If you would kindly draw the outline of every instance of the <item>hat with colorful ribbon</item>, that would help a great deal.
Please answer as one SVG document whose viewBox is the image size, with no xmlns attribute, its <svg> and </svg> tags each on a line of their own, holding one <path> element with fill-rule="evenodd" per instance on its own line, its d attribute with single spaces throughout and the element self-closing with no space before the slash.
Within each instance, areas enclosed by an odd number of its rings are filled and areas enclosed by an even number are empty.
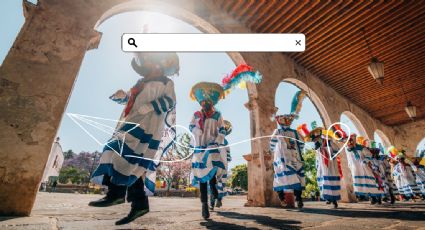
<svg viewBox="0 0 425 230">
<path fill-rule="evenodd" d="M 190 94 L 191 99 L 194 100 L 199 101 L 197 102 L 201 104 L 204 101 L 210 101 L 213 105 L 217 105 L 218 101 L 225 98 L 225 95 L 222 86 L 216 83 L 210 82 L 199 82 L 192 87 Z"/>
<path fill-rule="evenodd" d="M 289 125 L 291 124 L 293 120 L 297 119 L 299 117 L 299 113 L 301 110 L 303 101 L 306 96 L 305 92 L 300 90 L 301 91 L 297 91 L 293 97 L 291 105 L 291 111 L 289 114 L 277 115 L 275 117 L 276 122 L 280 125 Z"/>
</svg>

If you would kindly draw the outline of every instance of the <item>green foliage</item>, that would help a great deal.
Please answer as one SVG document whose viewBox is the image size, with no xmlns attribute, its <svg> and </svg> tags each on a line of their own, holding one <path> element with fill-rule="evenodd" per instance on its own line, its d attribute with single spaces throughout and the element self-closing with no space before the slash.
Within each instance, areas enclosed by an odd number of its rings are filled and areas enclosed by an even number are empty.
<svg viewBox="0 0 425 230">
<path fill-rule="evenodd" d="M 64 158 L 65 160 L 68 159 L 73 158 L 75 154 L 72 150 L 69 150 L 63 153 L 64 154 Z"/>
<path fill-rule="evenodd" d="M 304 167 L 306 179 L 306 188 L 303 192 L 303 196 L 306 197 L 310 197 L 311 191 L 315 192 L 320 190 L 319 189 L 317 182 L 317 178 L 316 159 L 316 154 L 315 150 L 309 149 L 303 154 L 304 162 Z"/>
<path fill-rule="evenodd" d="M 232 188 L 240 187 L 241 188 L 244 190 L 248 190 L 248 172 L 246 163 L 241 165 L 238 165 L 231 169 L 232 173 L 229 183 Z"/>
<path fill-rule="evenodd" d="M 59 174 L 59 178 L 58 179 L 60 183 L 65 184 L 69 182 L 70 182 L 73 184 L 80 184 L 84 182 L 88 176 L 88 172 L 81 170 L 72 166 L 67 166 L 69 167 L 62 168 Z"/>
</svg>

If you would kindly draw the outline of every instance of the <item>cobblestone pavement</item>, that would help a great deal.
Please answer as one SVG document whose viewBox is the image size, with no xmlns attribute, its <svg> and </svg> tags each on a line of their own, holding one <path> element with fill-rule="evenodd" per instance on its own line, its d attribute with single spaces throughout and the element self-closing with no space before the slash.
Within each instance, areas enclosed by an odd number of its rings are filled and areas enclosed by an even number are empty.
<svg viewBox="0 0 425 230">
<path fill-rule="evenodd" d="M 114 222 L 127 214 L 130 208 L 129 203 L 106 208 L 96 208 L 86 206 L 89 201 L 101 198 L 100 195 L 66 194 L 56 193 L 39 193 L 31 216 L 18 218 L 6 217 L 0 217 L 0 229 L 137 229 L 245 229 L 380 229 L 425 229 L 425 202 L 401 202 L 392 206 L 386 205 L 372 206 L 367 203 L 345 204 L 340 204 L 340 208 L 336 210 L 326 205 L 322 202 L 305 202 L 305 208 L 301 210 L 293 209 L 289 210 L 277 208 L 256 208 L 243 206 L 246 200 L 245 196 L 230 196 L 225 198 L 223 207 L 211 213 L 211 221 L 206 221 L 201 218 L 199 200 L 194 198 L 159 198 L 155 197 L 150 199 L 151 212 L 130 224 L 122 226 L 114 226 Z"/>
</svg>

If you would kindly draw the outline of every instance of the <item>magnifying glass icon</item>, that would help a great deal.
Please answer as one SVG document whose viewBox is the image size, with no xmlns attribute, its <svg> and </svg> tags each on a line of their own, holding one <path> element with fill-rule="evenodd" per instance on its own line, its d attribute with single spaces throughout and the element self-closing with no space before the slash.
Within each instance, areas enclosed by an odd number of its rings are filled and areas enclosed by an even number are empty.
<svg viewBox="0 0 425 230">
<path fill-rule="evenodd" d="M 128 44 L 133 46 L 137 48 L 138 47 L 135 42 L 135 39 L 133 38 L 129 38 L 128 40 Z"/>
</svg>

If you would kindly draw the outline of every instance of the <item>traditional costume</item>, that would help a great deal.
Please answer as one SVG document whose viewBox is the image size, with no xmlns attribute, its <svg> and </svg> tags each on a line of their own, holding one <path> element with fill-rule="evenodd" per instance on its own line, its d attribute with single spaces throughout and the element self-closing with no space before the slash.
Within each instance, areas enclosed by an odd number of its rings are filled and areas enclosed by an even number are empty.
<svg viewBox="0 0 425 230">
<path fill-rule="evenodd" d="M 216 111 L 214 107 L 220 99 L 224 99 L 226 93 L 229 93 L 234 87 L 239 86 L 244 87 L 246 82 L 259 83 L 262 76 L 249 65 L 243 64 L 237 67 L 232 73 L 223 79 L 222 86 L 216 83 L 206 82 L 201 82 L 194 85 L 191 90 L 190 95 L 192 99 L 197 101 L 202 107 L 200 111 L 195 112 L 189 127 L 193 137 L 191 141 L 191 146 L 194 150 L 192 158 L 192 170 L 191 172 L 192 184 L 200 184 L 201 199 L 202 205 L 202 215 L 205 219 L 209 218 L 208 201 L 208 188 L 207 183 L 209 183 L 213 201 L 219 198 L 219 192 L 217 188 L 217 182 L 224 182 L 225 177 L 227 177 L 227 143 L 225 143 L 225 137 L 229 131 L 220 112 Z M 221 199 L 219 199 L 217 205 L 221 207 Z M 214 208 L 213 203 L 211 208 Z"/>
<path fill-rule="evenodd" d="M 191 176 L 193 185 L 200 183 L 201 198 L 202 206 L 202 213 L 204 218 L 209 218 L 208 205 L 208 192 L 207 183 L 209 182 L 212 195 L 214 200 L 218 198 L 217 181 L 216 175 L 219 168 L 225 171 L 225 166 L 221 158 L 220 148 L 224 147 L 224 138 L 226 134 L 223 117 L 220 112 L 216 111 L 214 107 L 218 102 L 219 100 L 224 98 L 224 92 L 222 87 L 218 83 L 202 82 L 193 86 L 191 92 L 191 98 L 197 100 L 202 107 L 200 111 L 195 112 L 189 127 L 193 137 L 191 140 L 191 146 L 194 150 L 192 158 L 192 167 Z"/>
<path fill-rule="evenodd" d="M 176 101 L 173 81 L 166 77 L 178 73 L 179 69 L 178 56 L 174 53 L 138 53 L 131 63 L 134 70 L 143 77 L 131 89 L 127 94 L 121 90 L 111 96 L 111 99 L 126 106 L 123 112 L 123 119 L 118 125 L 115 133 L 104 148 L 99 165 L 92 175 L 93 178 L 103 177 L 103 184 L 108 186 L 108 192 L 105 198 L 90 203 L 91 206 L 103 207 L 123 203 L 127 191 L 127 201 L 132 202 L 130 215 L 115 223 L 118 225 L 127 223 L 149 212 L 149 202 L 144 190 L 145 185 L 151 188 L 155 186 L 154 181 L 142 180 L 147 170 L 156 171 L 156 165 L 152 160 L 157 154 L 163 133 L 167 113 L 173 109 Z"/>
<path fill-rule="evenodd" d="M 228 168 L 228 164 L 231 160 L 230 149 L 228 141 L 225 138 L 224 142 L 224 146 L 220 149 L 220 153 L 221 161 L 224 165 L 224 169 L 220 167 L 219 167 L 216 175 L 217 179 L 217 183 L 216 187 L 218 191 L 218 195 L 217 200 L 216 207 L 221 207 L 222 205 L 222 201 L 223 197 L 227 195 L 227 187 L 226 182 L 227 184 Z M 226 136 L 230 134 L 232 130 L 232 126 L 230 122 L 226 120 L 224 120 L 224 126 L 226 134 Z M 212 199 L 211 206 L 214 206 L 215 200 Z"/>
<path fill-rule="evenodd" d="M 356 135 L 352 134 L 347 145 L 346 150 L 348 163 L 351 173 L 353 181 L 354 192 L 358 196 L 370 197 L 372 204 L 379 202 L 384 192 L 379 188 L 383 185 L 380 185 L 377 178 L 372 170 L 371 159 L 371 153 L 363 146 L 357 143 L 356 142 Z"/>
<path fill-rule="evenodd" d="M 418 158 L 415 163 L 415 165 L 417 169 L 415 173 L 416 177 L 416 182 L 418 187 L 419 187 L 422 198 L 425 199 L 425 166 L 420 164 Z"/>
<path fill-rule="evenodd" d="M 302 196 L 301 198 L 302 191 L 305 187 L 305 179 L 303 163 L 302 152 L 304 146 L 304 142 L 297 130 L 290 128 L 290 126 L 295 118 L 297 118 L 300 110 L 302 101 L 305 96 L 304 92 L 300 91 L 294 95 L 290 114 L 279 115 L 274 118 L 279 126 L 274 132 L 271 138 L 270 145 L 270 149 L 274 156 L 274 160 L 273 164 L 274 168 L 274 173 L 273 190 L 277 192 L 280 200 L 284 204 L 285 196 L 284 198 L 285 192 L 294 192 L 299 208 L 303 208 Z"/>
<path fill-rule="evenodd" d="M 304 136 L 306 142 L 314 142 L 315 145 L 316 155 L 317 180 L 321 198 L 329 203 L 333 203 L 335 209 L 338 207 L 337 201 L 341 199 L 341 192 L 340 194 L 341 187 L 340 183 L 342 176 L 342 172 L 339 158 L 333 155 L 337 154 L 339 149 L 335 141 L 343 138 L 347 138 L 345 133 L 340 128 L 338 132 L 329 131 L 321 127 L 315 128 L 315 123 L 313 123 L 312 128 L 314 128 L 310 133 L 304 124 L 297 128 L 300 134 Z"/>
<path fill-rule="evenodd" d="M 416 183 L 416 179 L 413 170 L 417 168 L 416 167 L 412 165 L 410 161 L 406 160 L 406 158 L 403 152 L 400 152 L 397 156 L 396 158 L 398 161 L 394 168 L 393 174 L 394 176 L 398 176 L 400 181 L 399 184 L 399 193 L 406 199 L 412 199 L 416 196 L 414 195 L 419 195 L 421 194 L 420 189 Z"/>
<path fill-rule="evenodd" d="M 381 149 L 377 147 L 375 142 L 371 140 L 371 146 L 369 150 L 372 154 L 372 167 L 375 173 L 375 175 L 379 175 L 381 179 L 384 191 L 384 201 L 387 201 L 389 199 L 391 204 L 395 204 L 395 197 L 397 189 L 394 183 L 391 173 L 391 166 L 388 159 Z"/>
</svg>

